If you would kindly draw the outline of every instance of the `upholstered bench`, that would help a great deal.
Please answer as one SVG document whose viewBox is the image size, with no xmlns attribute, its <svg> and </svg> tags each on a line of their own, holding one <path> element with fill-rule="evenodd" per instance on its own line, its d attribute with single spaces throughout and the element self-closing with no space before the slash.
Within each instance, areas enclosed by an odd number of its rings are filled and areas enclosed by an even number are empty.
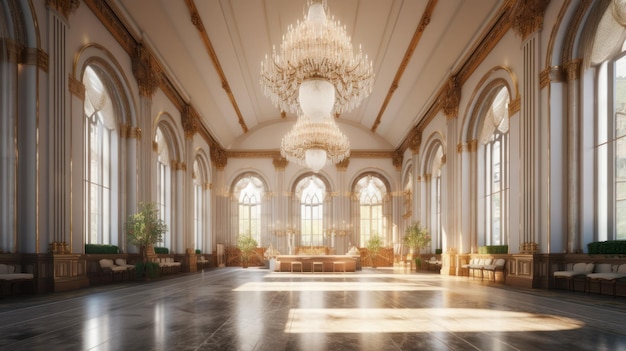
<svg viewBox="0 0 626 351">
<path fill-rule="evenodd" d="M 29 283 L 33 284 L 34 280 L 34 275 L 30 273 L 25 273 L 15 272 L 15 266 L 11 265 L 4 264 L 0 264 L 0 283 L 1 285 L 0 296 L 4 290 L 3 286 L 8 285 L 9 289 L 9 295 L 13 295 L 13 289 L 16 284 Z"/>
</svg>

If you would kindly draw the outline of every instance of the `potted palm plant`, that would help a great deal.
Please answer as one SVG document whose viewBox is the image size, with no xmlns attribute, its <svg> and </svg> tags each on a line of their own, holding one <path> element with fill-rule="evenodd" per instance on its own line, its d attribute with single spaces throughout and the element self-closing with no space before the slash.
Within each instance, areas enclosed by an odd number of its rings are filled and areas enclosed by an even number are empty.
<svg viewBox="0 0 626 351">
<path fill-rule="evenodd" d="M 241 260 L 243 268 L 248 268 L 248 263 L 251 257 L 255 252 L 258 245 L 257 241 L 252 237 L 251 233 L 247 233 L 245 234 L 240 234 L 237 239 L 237 247 L 240 251 L 241 255 Z"/>
<path fill-rule="evenodd" d="M 417 222 L 413 222 L 406 228 L 404 237 L 402 242 L 410 249 L 411 260 L 415 260 L 416 266 L 417 270 L 421 264 L 420 254 L 420 250 L 428 245 L 431 241 L 431 237 L 428 231 L 425 227 L 421 226 L 421 224 L 418 220 Z"/>
<path fill-rule="evenodd" d="M 126 237 L 129 244 L 138 246 L 142 257 L 142 269 L 137 269 L 137 271 L 142 273 L 147 278 L 155 274 L 154 272 L 158 271 L 158 264 L 149 261 L 149 256 L 154 256 L 154 245 L 163 240 L 163 235 L 168 229 L 166 223 L 160 218 L 158 209 L 156 203 L 139 203 L 139 211 L 129 216 L 125 224 Z M 156 269 L 151 265 L 157 265 Z"/>
</svg>

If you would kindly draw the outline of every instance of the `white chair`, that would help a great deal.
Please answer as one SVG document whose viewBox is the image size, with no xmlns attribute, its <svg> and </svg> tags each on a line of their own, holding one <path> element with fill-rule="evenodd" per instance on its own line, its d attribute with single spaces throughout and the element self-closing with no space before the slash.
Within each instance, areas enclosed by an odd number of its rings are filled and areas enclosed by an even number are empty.
<svg viewBox="0 0 626 351">
<path fill-rule="evenodd" d="M 125 267 L 117 266 L 112 259 L 100 259 L 99 262 L 102 274 L 107 275 L 110 277 L 111 281 L 113 281 L 115 277 L 116 276 L 120 276 L 118 277 L 123 278 L 123 273 L 128 269 Z"/>
<path fill-rule="evenodd" d="M 495 282 L 496 271 L 501 271 L 503 274 L 503 279 L 504 281 L 506 276 L 505 273 L 505 266 L 506 260 L 501 258 L 495 260 L 494 264 L 490 264 L 486 265 L 483 266 L 483 271 L 488 271 L 492 272 L 493 280 L 494 284 Z"/>
<path fill-rule="evenodd" d="M 599 283 L 600 295 L 602 292 L 602 281 L 608 282 L 612 284 L 613 292 L 614 299 L 616 295 L 616 281 L 623 278 L 626 278 L 626 264 L 620 264 L 622 265 L 612 267 L 611 272 L 604 272 L 592 273 L 587 275 L 587 282 L 588 294 L 590 291 L 590 285 L 591 281 L 598 281 Z"/>
<path fill-rule="evenodd" d="M 568 286 L 569 290 L 573 290 L 574 286 L 574 277 L 585 277 L 589 274 L 593 273 L 594 267 L 595 267 L 594 263 L 586 263 L 582 262 L 571 265 L 570 269 L 561 271 L 556 271 L 552 274 L 556 281 L 558 279 L 564 279 L 568 280 Z"/>
<path fill-rule="evenodd" d="M 127 274 L 128 272 L 129 279 L 134 279 L 135 267 L 135 265 L 129 264 L 127 263 L 126 259 L 121 258 L 117 258 L 115 261 L 115 265 L 118 266 L 127 268 L 126 269 Z"/>
</svg>

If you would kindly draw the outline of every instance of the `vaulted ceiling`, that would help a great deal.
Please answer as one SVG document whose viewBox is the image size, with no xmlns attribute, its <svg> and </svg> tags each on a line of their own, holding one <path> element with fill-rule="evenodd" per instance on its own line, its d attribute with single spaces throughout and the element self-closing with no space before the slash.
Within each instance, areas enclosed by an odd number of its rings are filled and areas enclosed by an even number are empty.
<svg viewBox="0 0 626 351">
<path fill-rule="evenodd" d="M 289 26 L 304 18 L 306 0 L 111 0 L 110 4 L 132 33 L 151 47 L 185 100 L 198 111 L 206 128 L 225 150 L 279 149 L 281 136 L 294 124 L 296 116 L 292 114 L 283 115 L 264 94 L 260 83 L 260 65 L 264 57 L 281 44 L 281 38 Z M 372 94 L 357 108 L 336 118 L 339 126 L 351 139 L 352 149 L 387 151 L 397 149 L 410 131 L 430 109 L 451 75 L 456 73 L 483 39 L 501 12 L 505 0 L 328 0 L 328 13 L 345 26 L 355 49 L 360 46 L 373 62 L 375 77 Z"/>
</svg>

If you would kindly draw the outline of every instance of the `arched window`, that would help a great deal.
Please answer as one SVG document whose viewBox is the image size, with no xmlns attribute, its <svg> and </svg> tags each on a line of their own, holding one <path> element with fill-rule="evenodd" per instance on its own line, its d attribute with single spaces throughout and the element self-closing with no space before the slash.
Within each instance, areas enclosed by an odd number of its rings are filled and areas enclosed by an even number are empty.
<svg viewBox="0 0 626 351">
<path fill-rule="evenodd" d="M 236 183 L 235 188 L 238 193 L 238 214 L 239 218 L 238 222 L 239 234 L 249 234 L 256 240 L 259 245 L 262 245 L 261 240 L 261 208 L 262 198 L 264 191 L 263 183 L 257 176 L 248 176 L 241 179 Z"/>
<path fill-rule="evenodd" d="M 386 188 L 382 180 L 376 176 L 368 175 L 359 180 L 356 185 L 356 190 L 359 196 L 360 232 L 360 245 L 363 246 L 369 240 L 371 236 L 376 235 L 380 236 L 386 242 L 386 225 L 383 214 L 383 201 L 386 194 Z"/>
<path fill-rule="evenodd" d="M 205 226 L 203 213 L 204 209 L 204 194 L 202 174 L 198 160 L 195 160 L 193 166 L 193 193 L 194 195 L 193 202 L 194 234 L 196 249 L 202 249 L 204 242 L 204 236 Z"/>
<path fill-rule="evenodd" d="M 117 204 L 118 200 L 118 142 L 117 121 L 110 93 L 103 81 L 92 67 L 88 66 L 85 70 L 83 80 L 85 91 L 84 113 L 85 117 L 84 129 L 85 151 L 84 188 L 85 186 L 84 213 L 85 219 L 84 224 L 86 243 L 97 244 L 118 244 L 115 239 L 118 235 L 112 235 L 113 230 L 118 230 Z"/>
<path fill-rule="evenodd" d="M 171 239 L 171 223 L 172 195 L 171 187 L 172 183 L 171 176 L 170 155 L 164 133 L 160 126 L 156 131 L 155 142 L 157 146 L 157 203 L 160 217 L 167 225 L 170 230 L 169 230 L 164 234 L 162 243 L 164 247 L 170 247 Z"/>
<path fill-rule="evenodd" d="M 310 176 L 301 180 L 296 187 L 297 191 L 300 196 L 300 209 L 301 221 L 300 225 L 301 235 L 301 245 L 306 246 L 320 246 L 324 245 L 323 228 L 324 198 L 326 191 L 325 185 L 321 179 L 316 176 Z"/>
<path fill-rule="evenodd" d="M 598 155 L 597 171 L 598 175 L 597 187 L 598 219 L 598 240 L 626 240 L 626 235 L 626 41 L 621 43 L 621 49 L 618 54 L 612 55 L 597 67 L 598 76 L 598 100 L 597 104 L 599 117 L 597 125 Z M 594 51 L 592 58 L 599 54 Z"/>
<path fill-rule="evenodd" d="M 503 245 L 508 244 L 508 221 L 509 181 L 508 166 L 509 144 L 509 127 L 508 112 L 509 94 L 506 87 L 500 87 L 489 101 L 489 105 L 483 118 L 480 139 L 482 149 L 483 177 L 483 185 L 484 193 L 481 199 L 484 212 L 482 227 L 483 237 L 479 238 L 481 245 Z"/>
</svg>

